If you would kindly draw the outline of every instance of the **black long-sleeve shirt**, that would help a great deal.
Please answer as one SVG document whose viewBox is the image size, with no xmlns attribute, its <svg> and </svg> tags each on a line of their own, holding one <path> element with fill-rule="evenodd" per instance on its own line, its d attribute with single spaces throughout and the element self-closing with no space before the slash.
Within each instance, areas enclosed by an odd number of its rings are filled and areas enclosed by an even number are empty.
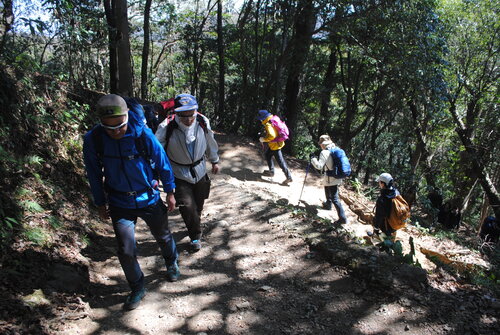
<svg viewBox="0 0 500 335">
<path fill-rule="evenodd" d="M 394 230 L 386 223 L 389 216 L 391 212 L 392 206 L 392 199 L 399 195 L 399 192 L 396 188 L 393 187 L 381 189 L 380 195 L 377 200 L 376 205 L 374 224 L 375 228 L 382 230 L 386 235 L 390 235 Z"/>
</svg>

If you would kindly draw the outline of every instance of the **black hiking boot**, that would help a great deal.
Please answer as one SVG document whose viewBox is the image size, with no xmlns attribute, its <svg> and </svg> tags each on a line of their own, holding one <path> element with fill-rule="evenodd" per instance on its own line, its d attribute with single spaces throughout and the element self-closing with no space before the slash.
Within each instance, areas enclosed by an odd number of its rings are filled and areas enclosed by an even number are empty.
<svg viewBox="0 0 500 335">
<path fill-rule="evenodd" d="M 145 295 L 146 292 L 144 288 L 141 289 L 136 291 L 131 292 L 131 293 L 127 298 L 123 306 L 124 311 L 125 310 L 131 310 L 135 309 L 139 306 L 141 301 Z"/>
<path fill-rule="evenodd" d="M 264 176 L 273 177 L 274 177 L 274 171 L 267 170 L 266 169 L 263 173 Z"/>
</svg>

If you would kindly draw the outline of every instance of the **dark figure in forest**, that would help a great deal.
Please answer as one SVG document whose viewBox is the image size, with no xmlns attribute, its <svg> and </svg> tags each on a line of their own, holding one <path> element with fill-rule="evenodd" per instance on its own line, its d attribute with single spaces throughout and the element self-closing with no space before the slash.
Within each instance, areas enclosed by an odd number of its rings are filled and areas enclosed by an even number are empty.
<svg viewBox="0 0 500 335">
<path fill-rule="evenodd" d="M 101 219 L 106 221 L 111 218 L 118 246 L 118 257 L 131 290 L 123 307 L 128 310 L 136 308 L 145 295 L 144 275 L 137 260 L 137 250 L 135 236 L 135 228 L 139 217 L 145 221 L 159 246 L 167 268 L 167 280 L 176 281 L 180 273 L 177 263 L 178 255 L 175 242 L 168 228 L 167 211 L 172 211 L 175 206 L 174 190 L 175 186 L 173 173 L 168 159 L 163 149 L 149 128 L 145 126 L 145 119 L 140 105 L 134 100 L 128 100 L 128 104 L 121 96 L 110 94 L 98 99 L 97 110 L 101 122 L 85 135 L 83 147 L 84 161 L 92 194 Z M 152 162 L 164 186 L 168 208 L 161 199 L 157 181 L 154 177 Z"/>
<path fill-rule="evenodd" d="M 175 99 L 175 116 L 164 120 L 159 126 L 156 137 L 165 149 L 171 163 L 175 177 L 176 191 L 175 196 L 180 212 L 188 231 L 192 251 L 197 251 L 201 249 L 202 228 L 200 219 L 205 200 L 209 197 L 211 182 L 206 169 L 206 159 L 212 164 L 211 173 L 218 174 L 219 167 L 218 145 L 214 137 L 208 118 L 198 113 L 198 104 L 194 96 L 187 94 L 180 94 Z"/>
<path fill-rule="evenodd" d="M 380 194 L 376 202 L 374 222 L 374 233 L 379 234 L 381 230 L 383 233 L 389 237 L 395 238 L 394 233 L 396 232 L 388 223 L 388 219 L 391 213 L 392 205 L 392 199 L 399 195 L 399 191 L 395 188 L 394 183 L 392 176 L 388 173 L 382 173 L 376 180 L 378 183 L 380 190 Z"/>
<path fill-rule="evenodd" d="M 268 147 L 265 152 L 265 157 L 269 170 L 265 171 L 264 174 L 271 177 L 274 177 L 274 163 L 272 159 L 274 157 L 285 175 L 286 179 L 283 183 L 285 185 L 289 185 L 293 181 L 292 177 L 282 153 L 281 150 L 285 145 L 284 140 L 280 136 L 279 130 L 273 125 L 272 120 L 274 116 L 266 110 L 259 110 L 257 117 L 264 127 L 266 135 L 259 138 L 260 143 L 267 143 Z M 278 122 L 283 122 L 280 119 Z"/>
<path fill-rule="evenodd" d="M 438 190 L 434 190 L 428 193 L 428 197 L 433 207 L 438 210 L 437 218 L 437 222 L 441 224 L 448 229 L 458 229 L 461 221 L 461 212 L 459 202 L 457 199 L 450 200 L 443 204 L 443 199 L 441 195 Z"/>
<path fill-rule="evenodd" d="M 489 216 L 485 218 L 481 227 L 479 236 L 484 242 L 494 244 L 498 243 L 500 236 L 500 225 L 497 219 L 493 216 Z"/>
<path fill-rule="evenodd" d="M 144 105 L 143 107 L 146 120 L 148 127 L 152 130 L 153 134 L 155 133 L 157 129 L 159 124 L 159 120 L 155 109 L 155 106 L 151 105 Z"/>
<path fill-rule="evenodd" d="M 342 183 L 342 179 L 335 178 L 335 177 L 328 173 L 328 171 L 334 171 L 335 165 L 331 150 L 336 147 L 328 135 L 321 135 L 318 143 L 322 150 L 318 158 L 311 156 L 311 163 L 314 168 L 323 172 L 323 182 L 326 200 L 323 204 L 323 209 L 332 210 L 332 204 L 334 205 L 339 218 L 334 224 L 345 224 L 347 220 L 339 195 L 339 187 Z"/>
</svg>

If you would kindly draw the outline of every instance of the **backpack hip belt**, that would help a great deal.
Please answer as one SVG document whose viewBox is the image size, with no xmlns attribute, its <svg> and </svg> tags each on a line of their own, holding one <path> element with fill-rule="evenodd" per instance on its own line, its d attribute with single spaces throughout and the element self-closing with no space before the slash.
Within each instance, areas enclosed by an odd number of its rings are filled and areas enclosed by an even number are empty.
<svg viewBox="0 0 500 335">
<path fill-rule="evenodd" d="M 146 192 L 153 189 L 151 187 L 147 187 L 143 189 L 135 191 L 119 191 L 112 188 L 109 185 L 105 184 L 105 188 L 106 192 L 114 194 L 124 195 L 127 196 L 136 196 L 139 194 L 145 193 Z"/>
<path fill-rule="evenodd" d="M 190 173 L 193 178 L 196 179 L 196 176 L 194 168 L 196 166 L 202 162 L 204 161 L 204 157 L 203 157 L 198 160 L 192 163 L 188 164 L 182 164 L 175 161 L 171 159 L 169 160 L 172 162 L 177 165 L 182 166 L 189 167 L 190 169 Z"/>
</svg>

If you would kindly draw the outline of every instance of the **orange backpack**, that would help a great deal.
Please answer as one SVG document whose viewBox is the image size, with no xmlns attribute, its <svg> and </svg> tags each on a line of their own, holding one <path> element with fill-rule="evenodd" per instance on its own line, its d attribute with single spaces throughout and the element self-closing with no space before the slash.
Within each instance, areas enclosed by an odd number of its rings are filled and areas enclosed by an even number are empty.
<svg viewBox="0 0 500 335">
<path fill-rule="evenodd" d="M 397 230 L 405 226 L 409 220 L 410 216 L 410 208 L 408 204 L 405 200 L 401 195 L 397 195 L 392 201 L 391 212 L 389 216 L 386 220 L 386 224 L 389 224 L 392 229 Z"/>
</svg>

